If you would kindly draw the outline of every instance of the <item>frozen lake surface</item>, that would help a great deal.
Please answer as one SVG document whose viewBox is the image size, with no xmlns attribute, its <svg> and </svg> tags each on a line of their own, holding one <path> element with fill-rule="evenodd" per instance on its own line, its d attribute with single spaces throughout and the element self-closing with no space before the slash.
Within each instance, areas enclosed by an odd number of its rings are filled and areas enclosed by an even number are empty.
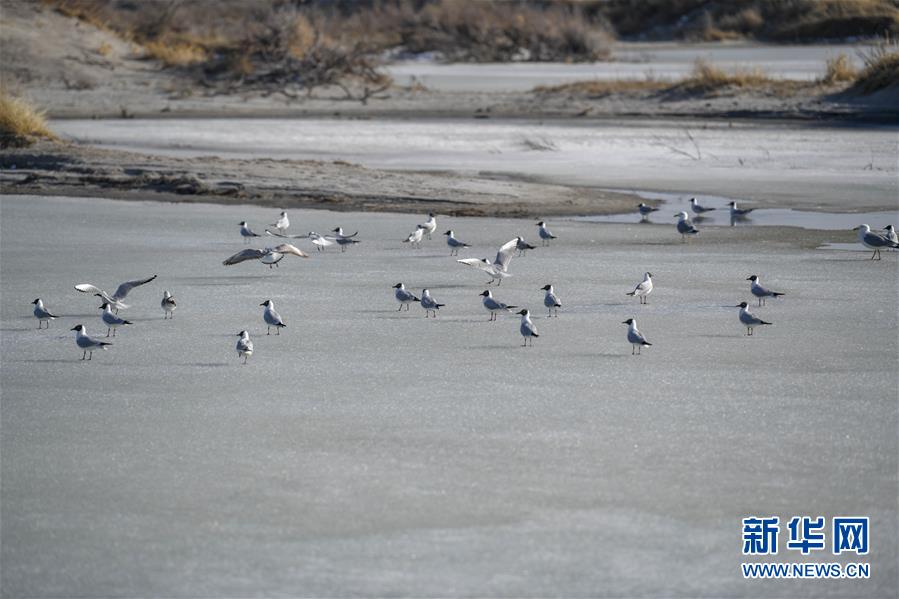
<svg viewBox="0 0 899 599">
<path fill-rule="evenodd" d="M 541 338 L 522 349 L 517 319 L 508 315 L 491 324 L 478 299 L 486 278 L 451 259 L 441 238 L 414 252 L 398 241 L 421 220 L 419 215 L 291 211 L 292 230 L 359 229 L 362 247 L 285 261 L 275 270 L 251 262 L 228 268 L 220 262 L 243 246 L 236 233 L 239 220 L 261 229 L 276 212 L 254 207 L 0 196 L 2 399 L 2 595 L 7 596 L 647 596 L 896 596 L 897 586 L 897 254 L 872 263 L 865 253 L 803 250 L 778 228 L 712 228 L 694 243 L 681 245 L 671 226 L 550 222 L 558 241 L 511 262 L 512 276 L 495 291 L 500 299 L 534 309 Z M 868 515 L 873 519 L 870 581 L 746 581 L 741 576 L 741 519 L 749 515 Z M 71 286 L 87 281 L 108 289 L 124 280 L 158 273 L 159 279 L 134 291 L 126 315 L 135 324 L 119 332 L 112 349 L 82 363 L 69 329 L 79 322 L 100 334 L 97 298 L 77 293 Z M 438 217 L 439 225 L 474 245 L 469 257 L 492 256 L 499 244 L 518 234 L 534 237 L 533 221 Z M 753 272 L 788 296 L 755 311 L 775 324 L 746 337 L 732 304 L 749 299 L 747 276 Z M 398 314 L 390 287 L 400 280 L 416 291 L 428 286 L 445 307 L 438 318 L 426 320 L 420 307 Z M 271 297 L 289 326 L 280 337 L 266 337 L 259 304 Z M 634 316 L 653 346 L 632 358 L 621 321 Z M 540 286 L 552 282 L 565 305 L 557 319 L 542 318 Z M 655 275 L 656 289 L 645 307 L 625 295 L 648 269 Z M 38 332 L 29 303 L 38 296 L 63 318 Z M 786 551 L 784 527 L 778 561 L 846 562 L 858 559 Z M 243 367 L 233 349 L 240 329 L 250 330 L 257 351 Z M 158 300 L 167 288 L 180 303 L 174 319 L 164 322 Z"/>
<path fill-rule="evenodd" d="M 690 74 L 697 59 L 702 59 L 727 70 L 759 68 L 773 78 L 811 81 L 824 75 L 826 61 L 843 53 L 858 67 L 863 64 L 859 54 L 867 46 L 837 45 L 787 45 L 753 46 L 733 44 L 682 44 L 626 43 L 616 45 L 614 51 L 615 60 L 608 62 L 567 64 L 563 63 L 490 63 L 484 64 L 442 63 L 431 60 L 408 60 L 386 65 L 384 69 L 402 86 L 418 82 L 433 90 L 448 91 L 528 91 L 539 85 L 553 85 L 590 79 L 609 80 L 630 80 L 650 77 L 661 80 L 677 80 Z"/>
<path fill-rule="evenodd" d="M 896 156 L 899 127 L 800 126 L 776 123 L 673 121 L 594 121 L 590 122 L 509 120 L 493 121 L 456 119 L 436 120 L 228 119 L 170 119 L 161 120 L 55 120 L 54 130 L 71 139 L 104 147 L 180 156 L 216 155 L 226 157 L 292 159 L 344 160 L 378 169 L 433 170 L 533 178 L 569 185 L 726 196 L 771 207 L 838 212 L 896 209 L 899 187 Z"/>
</svg>

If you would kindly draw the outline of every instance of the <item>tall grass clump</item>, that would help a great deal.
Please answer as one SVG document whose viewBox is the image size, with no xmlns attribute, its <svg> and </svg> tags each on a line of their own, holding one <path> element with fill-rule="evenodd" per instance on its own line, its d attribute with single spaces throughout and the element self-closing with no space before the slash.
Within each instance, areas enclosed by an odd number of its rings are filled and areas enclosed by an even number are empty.
<svg viewBox="0 0 899 599">
<path fill-rule="evenodd" d="M 39 138 L 57 139 L 48 126 L 44 111 L 38 109 L 24 99 L 10 95 L 5 90 L 0 90 L 0 147 L 29 145 Z"/>
<path fill-rule="evenodd" d="M 873 93 L 894 86 L 899 86 L 899 44 L 895 38 L 884 37 L 871 49 L 860 54 L 865 66 L 855 79 L 853 89 L 865 94 Z"/>
<path fill-rule="evenodd" d="M 694 92 L 708 92 L 727 87 L 746 88 L 761 87 L 772 83 L 772 80 L 759 69 L 738 69 L 732 72 L 728 72 L 714 65 L 703 59 L 696 59 L 691 74 L 680 83 L 679 87 Z"/>
<path fill-rule="evenodd" d="M 831 84 L 854 81 L 858 75 L 858 71 L 852 63 L 847 55 L 840 53 L 837 57 L 829 58 L 826 62 L 826 67 L 825 74 L 820 81 L 825 84 Z"/>
</svg>

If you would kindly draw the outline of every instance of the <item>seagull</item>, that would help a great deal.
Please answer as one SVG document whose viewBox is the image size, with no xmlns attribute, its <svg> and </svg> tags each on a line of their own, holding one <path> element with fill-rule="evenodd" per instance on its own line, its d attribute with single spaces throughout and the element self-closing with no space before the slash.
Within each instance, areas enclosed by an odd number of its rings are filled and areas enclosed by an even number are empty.
<svg viewBox="0 0 899 599">
<path fill-rule="evenodd" d="M 884 237 L 872 232 L 868 224 L 863 224 L 853 229 L 858 231 L 858 241 L 868 248 L 874 250 L 871 259 L 881 260 L 880 252 L 881 248 L 895 248 L 899 247 L 899 243 L 894 242 Z"/>
<path fill-rule="evenodd" d="M 548 284 L 540 289 L 545 291 L 544 304 L 548 309 L 550 317 L 555 312 L 556 318 L 558 315 L 558 308 L 561 307 L 561 303 L 558 297 L 557 297 L 551 284 Z"/>
<path fill-rule="evenodd" d="M 102 320 L 108 327 L 106 338 L 110 336 L 110 331 L 112 332 L 112 336 L 115 337 L 117 327 L 119 326 L 130 325 L 134 323 L 132 322 L 121 318 L 112 313 L 111 306 L 109 303 L 105 302 L 98 308 L 104 310 L 101 316 Z"/>
<path fill-rule="evenodd" d="M 648 205 L 644 203 L 640 203 L 637 207 L 642 220 L 648 220 L 648 218 L 651 213 L 659 210 L 659 208 L 653 207 Z"/>
<path fill-rule="evenodd" d="M 748 308 L 748 304 L 745 302 L 740 302 L 742 303 L 735 306 L 741 308 L 739 315 L 740 320 L 747 328 L 747 336 L 753 336 L 753 327 L 761 325 L 771 325 L 772 323 L 764 321 L 757 317 L 751 314 Z"/>
<path fill-rule="evenodd" d="M 39 298 L 33 301 L 32 304 L 36 306 L 33 311 L 34 317 L 38 319 L 39 323 L 39 329 L 42 329 L 42 322 L 47 322 L 47 328 L 49 328 L 51 320 L 58 318 L 58 316 L 51 314 L 44 306 L 43 301 Z"/>
<path fill-rule="evenodd" d="M 313 241 L 312 242 L 316 247 L 317 251 L 323 251 L 327 247 L 334 245 L 335 242 L 313 231 L 311 231 L 305 236 Z"/>
<path fill-rule="evenodd" d="M 240 227 L 240 234 L 244 239 L 246 243 L 250 243 L 250 238 L 261 236 L 250 230 L 245 220 L 239 223 Z"/>
<path fill-rule="evenodd" d="M 406 311 L 409 311 L 409 305 L 413 302 L 420 302 L 421 300 L 412 293 L 406 290 L 403 283 L 399 283 L 393 286 L 395 290 L 395 298 L 400 304 L 398 311 L 401 311 L 405 305 Z"/>
<path fill-rule="evenodd" d="M 527 250 L 532 250 L 537 248 L 527 242 L 520 236 L 516 238 L 516 248 L 519 252 L 518 256 L 523 256 Z"/>
<path fill-rule="evenodd" d="M 764 287 L 760 284 L 758 275 L 752 275 L 745 280 L 751 281 L 751 293 L 758 298 L 758 305 L 761 306 L 765 304 L 767 297 L 776 297 L 784 295 L 784 293 L 774 292 Z"/>
<path fill-rule="evenodd" d="M 274 227 L 278 229 L 279 233 L 283 234 L 285 230 L 289 228 L 290 224 L 286 211 L 282 211 L 279 216 L 279 217 L 275 223 L 268 225 Z"/>
<path fill-rule="evenodd" d="M 334 235 L 333 238 L 338 239 L 347 239 L 352 238 L 358 235 L 358 231 L 357 231 L 350 235 L 344 234 L 342 227 L 339 226 L 331 231 Z"/>
<path fill-rule="evenodd" d="M 687 213 L 682 211 L 674 215 L 674 217 L 679 219 L 676 226 L 677 230 L 682 236 L 682 242 L 685 242 L 690 235 L 695 235 L 699 233 L 699 231 L 692 223 Z"/>
<path fill-rule="evenodd" d="M 245 358 L 243 364 L 247 364 L 247 360 L 253 353 L 253 343 L 249 338 L 249 333 L 245 329 L 236 335 L 240 338 L 236 345 L 236 349 L 239 358 L 241 357 Z"/>
<path fill-rule="evenodd" d="M 627 333 L 627 339 L 632 345 L 632 355 L 640 355 L 643 346 L 651 346 L 652 344 L 646 341 L 645 337 L 640 332 L 637 327 L 636 320 L 631 318 L 621 323 L 629 325 Z"/>
<path fill-rule="evenodd" d="M 337 243 L 340 247 L 342 253 L 345 252 L 347 247 L 356 244 L 361 243 L 360 240 L 353 239 L 350 237 L 343 237 L 339 236 L 333 238 L 333 241 Z"/>
<path fill-rule="evenodd" d="M 423 289 L 420 301 L 421 306 L 426 310 L 426 319 L 431 311 L 434 313 L 434 318 L 436 318 L 437 312 L 441 306 L 442 308 L 446 304 L 438 304 L 432 297 L 428 289 Z"/>
<path fill-rule="evenodd" d="M 502 279 L 511 276 L 508 272 L 508 266 L 517 247 L 517 239 L 513 239 L 502 246 L 499 250 L 493 263 L 486 259 L 473 259 L 475 258 L 457 260 L 457 262 L 483 270 L 492 278 L 487 284 L 497 281 L 497 285 L 501 284 Z"/>
<path fill-rule="evenodd" d="M 163 294 L 163 297 L 161 301 L 161 306 L 164 311 L 164 318 L 166 319 L 173 318 L 173 313 L 177 306 L 174 298 L 167 289 Z"/>
<path fill-rule="evenodd" d="M 731 224 L 733 225 L 735 220 L 746 218 L 755 208 L 743 209 L 738 209 L 736 201 L 732 201 L 728 204 L 730 207 L 730 214 Z"/>
<path fill-rule="evenodd" d="M 280 329 L 287 326 L 283 321 L 279 314 L 275 310 L 272 300 L 267 300 L 259 305 L 265 307 L 263 318 L 267 326 L 267 335 L 270 335 L 270 328 L 275 326 L 277 335 L 280 335 Z"/>
<path fill-rule="evenodd" d="M 450 248 L 451 252 L 450 255 L 458 255 L 459 249 L 464 248 L 469 248 L 469 245 L 456 239 L 452 230 L 447 230 L 444 234 L 447 238 L 447 244 Z"/>
<path fill-rule="evenodd" d="M 537 330 L 530 319 L 529 312 L 526 308 L 517 313 L 517 314 L 521 315 L 520 326 L 520 333 L 524 338 L 523 346 L 527 346 L 530 340 L 531 347 L 532 345 L 533 338 L 539 337 Z"/>
<path fill-rule="evenodd" d="M 430 241 L 431 235 L 436 229 L 437 225 L 435 217 L 433 213 L 429 213 L 427 221 L 423 225 L 419 225 L 424 231 Z"/>
<path fill-rule="evenodd" d="M 309 256 L 291 244 L 284 243 L 273 248 L 255 249 L 247 249 L 235 254 L 223 261 L 223 265 L 229 266 L 250 260 L 258 260 L 271 268 L 276 265 L 288 254 L 304 258 L 308 258 Z"/>
<path fill-rule="evenodd" d="M 716 210 L 716 208 L 712 207 L 705 207 L 697 203 L 696 197 L 690 198 L 690 203 L 692 211 L 698 216 L 703 214 L 703 213 Z"/>
<path fill-rule="evenodd" d="M 545 221 L 541 221 L 535 224 L 539 227 L 538 231 L 539 235 L 542 240 L 542 245 L 549 245 L 551 239 L 556 239 L 556 236 L 552 235 L 550 231 L 546 227 Z"/>
<path fill-rule="evenodd" d="M 405 243 L 409 243 L 412 248 L 418 247 L 419 249 L 421 246 L 421 242 L 426 228 L 422 225 L 417 225 L 416 230 L 407 237 L 403 242 Z"/>
<path fill-rule="evenodd" d="M 479 295 L 484 297 L 483 298 L 482 302 L 484 306 L 490 313 L 490 321 L 496 321 L 497 313 L 503 311 L 510 311 L 518 306 L 510 305 L 498 301 L 493 298 L 492 294 L 488 289 Z"/>
<path fill-rule="evenodd" d="M 646 272 L 644 275 L 643 281 L 636 286 L 633 290 L 625 295 L 639 297 L 641 305 L 648 303 L 648 295 L 652 292 L 653 288 L 652 276 L 650 272 Z"/>
<path fill-rule="evenodd" d="M 83 350 L 82 360 L 91 360 L 93 351 L 96 349 L 100 349 L 105 350 L 107 346 L 113 345 L 112 343 L 100 341 L 90 337 L 87 335 L 86 326 L 79 324 L 69 330 L 76 331 L 76 345 Z"/>
<path fill-rule="evenodd" d="M 894 243 L 899 243 L 899 236 L 896 232 L 893 225 L 887 225 L 884 229 L 884 237 L 888 240 Z"/>
<path fill-rule="evenodd" d="M 93 285 L 87 283 L 75 285 L 75 289 L 83 293 L 92 293 L 110 304 L 114 308 L 117 314 L 119 309 L 125 309 L 131 306 L 122 302 L 133 288 L 143 285 L 152 281 L 158 276 L 153 274 L 153 277 L 125 282 L 119 285 L 115 293 L 111 296 L 104 291 Z"/>
</svg>

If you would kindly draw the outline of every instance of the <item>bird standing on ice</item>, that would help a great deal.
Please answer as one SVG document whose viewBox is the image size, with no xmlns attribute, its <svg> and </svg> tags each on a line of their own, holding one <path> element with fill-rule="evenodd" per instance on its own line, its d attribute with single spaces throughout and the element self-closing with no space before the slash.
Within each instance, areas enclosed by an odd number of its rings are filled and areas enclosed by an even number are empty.
<svg viewBox="0 0 899 599">
<path fill-rule="evenodd" d="M 747 329 L 747 336 L 752 336 L 754 327 L 762 325 L 771 325 L 772 323 L 764 321 L 751 313 L 748 308 L 748 304 L 746 302 L 742 302 L 734 307 L 740 308 L 739 317 L 740 321 Z"/>
<path fill-rule="evenodd" d="M 762 286 L 758 275 L 752 275 L 745 280 L 751 281 L 751 293 L 758 298 L 759 306 L 765 305 L 766 299 L 768 297 L 776 297 L 783 296 L 784 293 L 772 291 Z"/>
<path fill-rule="evenodd" d="M 243 364 L 247 364 L 247 359 L 253 354 L 254 348 L 253 343 L 249 338 L 248 332 L 244 330 L 237 334 L 239 339 L 236 345 L 236 349 L 239 358 L 244 358 Z"/>
<path fill-rule="evenodd" d="M 631 318 L 621 323 L 629 325 L 627 333 L 627 339 L 632 345 L 632 355 L 636 354 L 640 355 L 643 346 L 651 346 L 652 344 L 646 341 L 645 337 L 638 331 L 636 320 Z"/>
<path fill-rule="evenodd" d="M 37 298 L 31 303 L 36 306 L 33 311 L 34 317 L 38 319 L 39 323 L 39 329 L 42 329 L 42 322 L 47 322 L 47 328 L 49 328 L 51 320 L 58 318 L 58 317 L 49 312 L 45 307 L 41 299 Z"/>
<path fill-rule="evenodd" d="M 553 316 L 554 311 L 557 318 L 558 314 L 558 308 L 562 305 L 551 284 L 548 284 L 540 289 L 545 291 L 544 302 L 545 307 L 548 309 L 548 316 Z"/>
<path fill-rule="evenodd" d="M 267 335 L 270 335 L 270 328 L 275 326 L 277 335 L 280 335 L 280 329 L 287 326 L 283 321 L 280 315 L 275 311 L 273 301 L 271 300 L 267 300 L 259 305 L 265 307 L 263 318 L 267 326 Z"/>
<path fill-rule="evenodd" d="M 243 238 L 246 244 L 250 242 L 251 238 L 261 236 L 250 230 L 245 220 L 239 223 L 240 227 L 240 234 Z"/>
<path fill-rule="evenodd" d="M 107 346 L 113 345 L 109 342 L 105 342 L 92 338 L 87 335 L 86 326 L 79 324 L 69 330 L 76 331 L 76 345 L 83 350 L 82 360 L 92 360 L 92 354 L 95 349 L 100 349 L 105 350 Z"/>
<path fill-rule="evenodd" d="M 393 286 L 395 290 L 395 298 L 400 304 L 398 311 L 402 311 L 404 306 L 405 306 L 407 312 L 411 303 L 422 301 L 412 293 L 406 290 L 403 283 L 399 283 Z"/>
<path fill-rule="evenodd" d="M 548 230 L 544 221 L 541 221 L 535 224 L 539 227 L 538 232 L 541 239 L 544 246 L 549 245 L 551 240 L 557 238 Z"/>
<path fill-rule="evenodd" d="M 282 211 L 279 216 L 276 222 L 269 225 L 278 229 L 279 233 L 283 235 L 290 225 L 290 222 L 287 215 L 286 211 Z"/>
<path fill-rule="evenodd" d="M 438 309 L 446 305 L 435 302 L 428 289 L 423 289 L 420 301 L 421 306 L 426 310 L 426 319 L 431 311 L 436 319 Z"/>
<path fill-rule="evenodd" d="M 517 313 L 521 316 L 519 331 L 524 338 L 524 342 L 522 346 L 526 346 L 531 345 L 532 347 L 533 338 L 540 337 L 530 318 L 528 309 L 524 309 Z"/>
<path fill-rule="evenodd" d="M 643 281 L 636 286 L 633 290 L 625 295 L 639 297 L 641 305 L 648 303 L 648 295 L 652 292 L 653 288 L 652 276 L 650 272 L 645 272 Z"/>
<path fill-rule="evenodd" d="M 674 217 L 679 219 L 676 226 L 678 232 L 682 237 L 682 242 L 686 242 L 689 236 L 697 235 L 699 231 L 692 223 L 687 213 L 682 211 L 674 215 Z"/>
<path fill-rule="evenodd" d="M 433 213 L 429 213 L 427 221 L 423 225 L 419 225 L 423 230 L 430 241 L 432 233 L 436 230 L 437 226 L 436 218 Z"/>
<path fill-rule="evenodd" d="M 163 294 L 163 297 L 161 301 L 161 306 L 164 311 L 164 318 L 167 319 L 173 318 L 173 313 L 177 306 L 174 298 L 167 289 Z"/>
<path fill-rule="evenodd" d="M 482 302 L 484 306 L 490 313 L 490 321 L 495 321 L 498 312 L 509 311 L 518 307 L 513 305 L 509 305 L 505 303 L 500 302 L 493 298 L 491 291 L 485 290 L 481 295 L 483 298 Z"/>
<path fill-rule="evenodd" d="M 455 238 L 453 230 L 447 230 L 444 234 L 447 238 L 447 244 L 451 251 L 450 256 L 457 255 L 461 248 L 467 248 L 471 246 Z"/>
</svg>

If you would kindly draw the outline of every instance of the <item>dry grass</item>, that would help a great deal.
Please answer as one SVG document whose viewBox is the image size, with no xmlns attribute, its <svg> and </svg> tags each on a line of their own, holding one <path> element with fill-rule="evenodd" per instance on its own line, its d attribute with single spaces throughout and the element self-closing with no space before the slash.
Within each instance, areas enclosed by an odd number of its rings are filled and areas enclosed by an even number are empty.
<svg viewBox="0 0 899 599">
<path fill-rule="evenodd" d="M 770 85 L 775 82 L 759 69 L 738 69 L 733 72 L 728 72 L 702 59 L 698 59 L 694 64 L 693 72 L 678 84 L 682 89 L 700 93 L 705 93 L 727 87 L 744 88 L 757 88 Z"/>
<path fill-rule="evenodd" d="M 533 89 L 533 93 L 547 94 L 566 93 L 596 97 L 619 93 L 658 91 L 668 88 L 671 84 L 653 79 L 635 80 L 597 80 L 580 81 L 550 86 L 538 86 Z"/>
<path fill-rule="evenodd" d="M 145 57 L 158 60 L 168 67 L 183 67 L 201 63 L 207 60 L 209 55 L 207 49 L 200 45 L 185 41 L 173 41 L 164 39 L 145 42 L 141 47 Z"/>
<path fill-rule="evenodd" d="M 31 144 L 37 138 L 57 139 L 48 126 L 44 112 L 36 108 L 24 99 L 13 96 L 0 89 L 0 146 L 6 146 L 13 145 L 18 146 Z"/>
<path fill-rule="evenodd" d="M 866 66 L 858 75 L 852 88 L 864 94 L 870 94 L 891 87 L 899 86 L 899 52 L 893 51 L 866 60 Z"/>
<path fill-rule="evenodd" d="M 859 73 L 848 57 L 844 53 L 840 53 L 839 55 L 826 61 L 826 69 L 825 74 L 820 81 L 827 85 L 854 81 Z"/>
<path fill-rule="evenodd" d="M 100 55 L 106 57 L 110 55 L 113 49 L 111 45 L 107 42 L 102 42 L 98 48 L 97 51 Z"/>
</svg>

